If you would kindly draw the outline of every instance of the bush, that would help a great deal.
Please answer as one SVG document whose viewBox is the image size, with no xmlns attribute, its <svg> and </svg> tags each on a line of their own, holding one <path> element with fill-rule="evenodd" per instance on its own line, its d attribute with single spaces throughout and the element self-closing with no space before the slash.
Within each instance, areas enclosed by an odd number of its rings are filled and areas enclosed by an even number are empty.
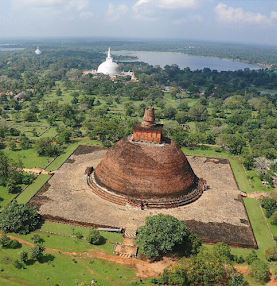
<svg viewBox="0 0 277 286">
<path fill-rule="evenodd" d="M 228 286 L 244 286 L 248 284 L 245 280 L 243 275 L 240 273 L 234 272 L 236 273 L 231 274 L 231 275 Z"/>
<path fill-rule="evenodd" d="M 249 266 L 250 265 L 254 262 L 254 261 L 258 259 L 258 257 L 255 251 L 254 250 L 248 255 L 247 256 L 245 260 Z"/>
<path fill-rule="evenodd" d="M 23 250 L 20 254 L 20 262 L 26 264 L 27 263 L 29 258 L 28 257 L 28 252 L 24 251 Z"/>
<path fill-rule="evenodd" d="M 0 228 L 5 232 L 13 232 L 23 234 L 27 234 L 35 230 L 40 227 L 41 223 L 41 217 L 38 213 L 36 209 L 30 206 L 22 204 L 19 204 L 14 200 L 8 207 L 4 209 L 0 215 Z"/>
<path fill-rule="evenodd" d="M 186 255 L 190 255 L 198 252 L 200 247 L 201 243 L 198 238 L 190 233 L 186 226 L 184 222 L 179 220 L 172 216 L 159 214 L 146 219 L 146 224 L 138 230 L 137 242 L 143 254 L 147 257 L 151 259 L 156 259 L 160 257 L 169 253 L 182 252 Z"/>
<path fill-rule="evenodd" d="M 265 252 L 266 259 L 269 261 L 277 261 L 277 251 L 276 247 L 268 249 Z"/>
<path fill-rule="evenodd" d="M 94 229 L 91 229 L 88 235 L 87 240 L 89 243 L 95 245 L 99 245 L 103 243 L 104 242 L 104 238 L 97 229 L 93 228 Z"/>
<path fill-rule="evenodd" d="M 0 247 L 4 248 L 15 249 L 19 248 L 21 247 L 21 243 L 19 243 L 19 242 L 15 240 L 11 240 L 6 234 L 3 234 L 0 239 Z"/>
<path fill-rule="evenodd" d="M 44 251 L 45 249 L 42 245 L 38 245 L 38 244 L 34 246 L 31 250 L 31 255 L 30 255 L 32 260 L 40 262 L 42 262 L 42 259 L 44 255 Z"/>
<path fill-rule="evenodd" d="M 275 210 L 273 214 L 272 214 L 270 218 L 271 222 L 271 224 L 276 225 L 277 225 L 277 210 Z"/>
<path fill-rule="evenodd" d="M 23 268 L 23 264 L 18 260 L 15 260 L 14 262 L 14 266 L 18 269 L 22 269 Z"/>
<path fill-rule="evenodd" d="M 228 261 L 232 261 L 234 257 L 233 256 L 231 253 L 231 249 L 229 245 L 222 243 L 217 243 L 213 248 L 213 250 L 215 254 L 217 257 Z"/>
<path fill-rule="evenodd" d="M 264 283 L 268 282 L 270 279 L 270 273 L 269 269 L 268 264 L 267 264 L 259 259 L 255 259 L 257 260 L 253 261 L 250 267 L 250 273 L 251 275 L 257 282 Z"/>
<path fill-rule="evenodd" d="M 277 201 L 275 199 L 271 198 L 265 198 L 261 200 L 261 206 L 265 209 L 266 213 L 266 217 L 270 218 L 272 214 L 276 211 L 277 211 Z"/>
<path fill-rule="evenodd" d="M 163 285 L 164 284 L 168 285 L 181 286 L 185 286 L 189 285 L 188 278 L 187 274 L 185 270 L 180 268 L 176 268 L 178 269 L 169 270 L 165 270 L 162 276 Z"/>
<path fill-rule="evenodd" d="M 48 138 L 43 138 L 39 140 L 38 140 L 36 144 L 36 149 L 39 155 L 42 156 L 47 156 L 54 157 L 60 155 L 62 151 L 62 147 L 56 143 L 54 139 Z"/>
<path fill-rule="evenodd" d="M 34 181 L 35 177 L 33 174 L 29 174 L 26 173 L 22 174 L 22 184 L 29 185 Z"/>
</svg>

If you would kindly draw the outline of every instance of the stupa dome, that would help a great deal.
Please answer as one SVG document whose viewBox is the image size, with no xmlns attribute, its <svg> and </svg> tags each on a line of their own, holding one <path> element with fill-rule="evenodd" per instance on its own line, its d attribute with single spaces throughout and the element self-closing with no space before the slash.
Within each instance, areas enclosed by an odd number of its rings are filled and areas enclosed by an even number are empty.
<svg viewBox="0 0 277 286">
<path fill-rule="evenodd" d="M 145 111 L 144 122 L 139 126 L 135 127 L 133 136 L 122 139 L 107 151 L 106 155 L 96 168 L 92 176 L 92 181 L 93 189 L 99 194 L 106 199 L 114 202 L 127 203 L 138 205 L 142 204 L 148 207 L 159 208 L 166 208 L 180 206 L 192 202 L 201 196 L 203 190 L 201 186 L 201 181 L 194 173 L 185 155 L 182 151 L 174 142 L 169 139 L 163 138 L 156 141 L 156 136 L 162 129 L 162 125 L 152 125 L 144 127 L 145 122 L 149 122 L 153 123 L 154 113 L 154 109 L 149 109 Z M 134 135 L 137 132 L 136 138 Z"/>
<path fill-rule="evenodd" d="M 42 52 L 41 51 L 38 46 L 36 50 L 35 51 L 36 56 L 37 55 L 41 55 Z"/>
<path fill-rule="evenodd" d="M 111 51 L 109 47 L 108 53 L 108 57 L 107 55 L 106 61 L 101 64 L 100 65 L 98 68 L 97 73 L 101 73 L 107 75 L 114 76 L 118 74 L 119 72 L 119 67 L 117 63 L 113 62 L 113 58 L 111 56 Z"/>
</svg>

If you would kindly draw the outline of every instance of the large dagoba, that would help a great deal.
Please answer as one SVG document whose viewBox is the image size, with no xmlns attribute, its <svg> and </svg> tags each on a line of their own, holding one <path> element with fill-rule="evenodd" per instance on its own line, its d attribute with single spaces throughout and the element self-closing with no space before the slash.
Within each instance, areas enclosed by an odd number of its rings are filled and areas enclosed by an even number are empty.
<svg viewBox="0 0 277 286">
<path fill-rule="evenodd" d="M 105 62 L 102 63 L 98 68 L 97 73 L 100 73 L 111 76 L 115 76 L 115 75 L 119 74 L 119 68 L 118 64 L 114 62 L 112 57 L 111 54 L 111 49 L 109 48 L 107 57 Z"/>
<path fill-rule="evenodd" d="M 152 208 L 167 208 L 180 206 L 194 201 L 200 197 L 204 189 L 204 184 L 194 173 L 186 157 L 179 147 L 170 139 L 163 137 L 163 125 L 155 123 L 155 119 L 154 108 L 146 109 L 143 122 L 134 128 L 133 135 L 127 138 L 122 139 L 109 150 L 106 155 L 91 175 L 89 181 L 93 191 L 106 200 L 123 205 L 128 204 L 136 206 Z"/>
</svg>

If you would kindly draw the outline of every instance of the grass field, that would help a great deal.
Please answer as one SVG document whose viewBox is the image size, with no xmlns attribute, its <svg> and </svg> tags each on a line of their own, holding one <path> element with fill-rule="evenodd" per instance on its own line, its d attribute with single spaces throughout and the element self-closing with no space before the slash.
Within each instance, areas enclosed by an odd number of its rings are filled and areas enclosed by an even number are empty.
<svg viewBox="0 0 277 286">
<path fill-rule="evenodd" d="M 45 242 L 45 247 L 50 248 L 58 249 L 63 251 L 78 252 L 84 251 L 95 250 L 103 251 L 109 254 L 113 254 L 114 245 L 123 241 L 123 236 L 119 233 L 114 233 L 103 231 L 101 231 L 101 235 L 105 238 L 106 243 L 98 246 L 89 244 L 86 240 L 86 238 L 89 234 L 90 228 L 76 226 L 68 224 L 64 224 L 49 222 L 45 222 L 41 229 L 37 231 L 23 237 L 26 240 L 32 242 L 32 236 L 37 233 Z M 76 236 L 77 233 L 82 234 L 83 238 L 81 239 Z M 20 236 L 14 234 L 14 236 Z"/>
<path fill-rule="evenodd" d="M 39 156 L 34 148 L 31 149 L 25 150 L 14 151 L 7 149 L 4 150 L 4 153 L 10 158 L 16 162 L 20 161 L 22 162 L 24 167 L 27 168 L 43 168 L 49 164 L 53 159 L 54 158 Z"/>
<path fill-rule="evenodd" d="M 42 174 L 38 176 L 35 181 L 24 190 L 16 199 L 18 203 L 25 204 L 28 202 L 50 178 L 51 176 Z"/>
<path fill-rule="evenodd" d="M 46 286 L 53 285 L 66 286 L 87 285 L 93 280 L 98 281 L 97 285 L 106 286 L 116 285 L 119 286 L 129 286 L 132 281 L 137 281 L 135 274 L 134 269 L 105 261 L 96 259 L 76 258 L 55 253 L 53 260 L 49 259 L 49 261 L 41 264 L 37 263 L 27 266 L 26 269 L 16 269 L 12 262 L 17 259 L 22 250 L 28 251 L 30 249 L 22 246 L 22 249 L 12 250 L 0 249 L 0 266 L 1 270 L 0 275 L 0 285 L 11 286 L 15 285 L 18 286 L 26 285 L 31 286 Z"/>
</svg>

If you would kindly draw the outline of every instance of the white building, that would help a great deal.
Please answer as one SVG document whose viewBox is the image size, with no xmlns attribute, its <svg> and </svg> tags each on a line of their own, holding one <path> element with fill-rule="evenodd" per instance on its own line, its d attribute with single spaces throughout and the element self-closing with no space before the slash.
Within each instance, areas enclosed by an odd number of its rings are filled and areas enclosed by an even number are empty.
<svg viewBox="0 0 277 286">
<path fill-rule="evenodd" d="M 111 48 L 109 48 L 108 51 L 106 60 L 102 63 L 99 66 L 97 70 L 92 70 L 84 71 L 83 73 L 84 75 L 91 74 L 95 75 L 100 74 L 102 74 L 107 75 L 111 77 L 111 79 L 115 79 L 117 77 L 131 77 L 131 81 L 137 81 L 134 72 L 130 71 L 126 72 L 121 72 L 120 69 L 119 65 L 115 62 L 114 62 L 112 57 L 111 54 Z"/>
<path fill-rule="evenodd" d="M 41 51 L 38 46 L 36 50 L 35 51 L 36 56 L 37 55 L 41 55 L 42 52 Z"/>
<path fill-rule="evenodd" d="M 111 76 L 115 76 L 119 74 L 119 68 L 118 64 L 114 62 L 112 57 L 111 54 L 111 50 L 109 47 L 108 52 L 108 54 L 105 62 L 101 63 L 98 68 L 97 71 L 97 73 L 100 73 Z"/>
</svg>

